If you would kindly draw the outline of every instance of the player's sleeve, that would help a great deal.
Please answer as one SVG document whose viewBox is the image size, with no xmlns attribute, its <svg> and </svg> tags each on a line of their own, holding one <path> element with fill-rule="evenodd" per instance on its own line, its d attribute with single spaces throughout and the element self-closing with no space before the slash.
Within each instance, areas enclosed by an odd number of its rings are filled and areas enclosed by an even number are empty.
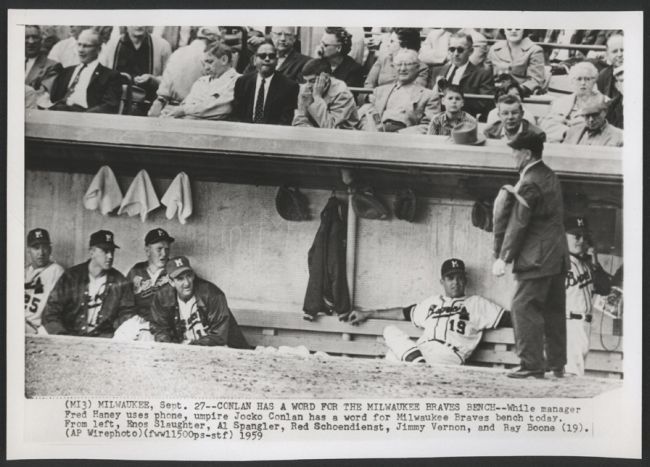
<svg viewBox="0 0 650 467">
<path fill-rule="evenodd" d="M 412 321 L 412 314 L 416 306 L 417 305 L 413 304 L 403 308 L 402 310 L 404 317 L 404 319 L 408 321 Z"/>
<path fill-rule="evenodd" d="M 41 323 L 49 334 L 68 334 L 68 331 L 63 323 L 63 314 L 66 308 L 69 304 L 69 290 L 73 287 L 68 275 L 63 274 L 59 279 L 50 293 L 42 315 Z"/>
<path fill-rule="evenodd" d="M 504 308 L 480 296 L 471 296 L 466 300 L 465 305 L 473 319 L 477 329 L 491 329 L 497 327 L 501 319 L 504 312 Z"/>
<path fill-rule="evenodd" d="M 414 306 L 410 314 L 410 319 L 414 326 L 420 328 L 424 328 L 424 323 L 426 319 L 431 305 L 435 297 L 431 297 Z"/>
</svg>

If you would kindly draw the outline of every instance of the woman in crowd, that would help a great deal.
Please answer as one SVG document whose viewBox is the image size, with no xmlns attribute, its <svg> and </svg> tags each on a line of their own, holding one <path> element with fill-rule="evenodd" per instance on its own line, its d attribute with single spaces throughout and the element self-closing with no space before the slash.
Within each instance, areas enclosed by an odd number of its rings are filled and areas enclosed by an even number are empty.
<svg viewBox="0 0 650 467">
<path fill-rule="evenodd" d="M 548 143 L 558 143 L 563 141 L 568 129 L 572 126 L 581 124 L 584 120 L 579 111 L 585 103 L 596 100 L 607 101 L 607 97 L 598 91 L 595 85 L 598 74 L 596 67 L 591 63 L 586 61 L 575 64 L 569 71 L 570 82 L 573 90 L 572 94 L 560 97 L 553 101 L 547 114 L 540 120 L 540 128 L 546 132 Z"/>
<path fill-rule="evenodd" d="M 397 71 L 393 63 L 393 59 L 397 52 L 404 49 L 418 52 L 421 44 L 420 29 L 414 28 L 400 28 L 395 30 L 389 35 L 388 45 L 386 49 L 386 54 L 381 55 L 374 64 L 367 76 L 364 86 L 366 88 L 374 88 L 381 85 L 393 83 L 397 80 Z M 418 76 L 414 82 L 426 87 L 428 80 L 429 70 L 426 64 L 420 62 Z"/>
<path fill-rule="evenodd" d="M 539 94 L 544 92 L 545 72 L 544 65 L 545 61 L 543 49 L 526 36 L 527 31 L 523 29 L 504 29 L 506 40 L 497 41 L 489 50 L 487 60 L 491 64 L 495 77 L 505 73 L 511 74 L 517 81 L 521 87 L 526 97 L 532 94 Z"/>
</svg>

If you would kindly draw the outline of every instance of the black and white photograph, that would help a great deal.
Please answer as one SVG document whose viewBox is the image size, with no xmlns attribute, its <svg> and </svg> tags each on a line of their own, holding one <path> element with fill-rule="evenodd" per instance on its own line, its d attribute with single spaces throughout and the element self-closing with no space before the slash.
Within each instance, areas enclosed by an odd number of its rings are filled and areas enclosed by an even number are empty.
<svg viewBox="0 0 650 467">
<path fill-rule="evenodd" d="M 642 214 L 642 12 L 349 11 L 343 18 L 336 10 L 69 10 L 9 10 L 9 99 L 20 118 L 9 119 L 8 184 L 8 288 L 8 419 L 18 427 L 8 440 L 9 458 L 55 458 L 231 460 L 366 457 L 368 445 L 381 457 L 467 456 L 457 442 L 472 437 L 476 455 L 573 455 L 633 458 L 641 456 L 641 262 Z M 24 312 L 20 313 L 18 274 L 24 268 Z M 115 446 L 129 446 L 115 458 Z M 296 446 L 290 455 L 279 446 Z"/>
</svg>

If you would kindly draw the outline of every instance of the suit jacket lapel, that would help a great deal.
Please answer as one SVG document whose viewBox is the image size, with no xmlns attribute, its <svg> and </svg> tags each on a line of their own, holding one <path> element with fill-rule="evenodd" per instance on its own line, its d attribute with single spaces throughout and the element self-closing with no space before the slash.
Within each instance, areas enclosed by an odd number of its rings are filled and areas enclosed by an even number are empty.
<svg viewBox="0 0 650 467">
<path fill-rule="evenodd" d="M 377 109 L 381 116 L 384 112 L 386 108 L 388 100 L 390 96 L 395 89 L 397 85 L 397 83 L 393 83 L 393 85 L 386 91 L 388 92 L 378 95 L 379 100 L 378 104 Z"/>
</svg>

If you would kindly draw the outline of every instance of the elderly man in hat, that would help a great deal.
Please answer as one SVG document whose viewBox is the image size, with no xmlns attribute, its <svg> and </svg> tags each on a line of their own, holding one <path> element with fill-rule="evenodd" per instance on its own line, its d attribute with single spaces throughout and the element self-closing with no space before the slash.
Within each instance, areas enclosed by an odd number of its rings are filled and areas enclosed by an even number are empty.
<svg viewBox="0 0 650 467">
<path fill-rule="evenodd" d="M 570 268 L 567 272 L 565 281 L 566 293 L 567 360 L 566 370 L 567 374 L 584 375 L 585 365 L 585 359 L 589 351 L 592 315 L 593 294 L 608 295 L 610 287 L 610 278 L 599 263 L 595 251 L 590 244 L 591 240 L 587 219 L 582 216 L 568 218 L 565 222 L 565 226 L 568 248 L 570 255 Z"/>
<path fill-rule="evenodd" d="M 407 334 L 394 326 L 387 326 L 384 331 L 384 338 L 389 349 L 387 359 L 399 361 L 437 363 L 457 365 L 464 364 L 481 340 L 483 330 L 510 325 L 510 314 L 500 306 L 478 295 L 465 296 L 465 290 L 467 279 L 464 261 L 452 257 L 442 264 L 440 282 L 444 290 L 444 294 L 436 294 L 415 305 L 377 310 L 354 310 L 343 318 L 353 324 L 358 324 L 370 318 L 402 320 L 409 320 L 417 327 L 423 330 L 422 336 L 415 342 L 411 341 Z"/>
<path fill-rule="evenodd" d="M 201 26 L 197 32 L 197 37 L 188 45 L 179 48 L 172 53 L 163 72 L 157 92 L 157 97 L 148 112 L 148 116 L 159 116 L 162 110 L 167 104 L 178 105 L 188 96 L 193 85 L 204 73 L 203 61 L 205 52 L 215 45 L 221 42 L 222 35 L 218 26 Z"/>
<path fill-rule="evenodd" d="M 417 133 L 424 134 L 433 116 L 441 111 L 439 95 L 415 82 L 420 70 L 417 51 L 404 49 L 399 51 L 395 56 L 393 63 L 397 71 L 397 82 L 376 87 L 371 98 L 371 103 L 360 109 L 362 128 L 367 131 L 396 132 L 406 129 Z"/>
<path fill-rule="evenodd" d="M 610 146 L 619 147 L 623 146 L 623 131 L 610 124 L 607 120 L 608 104 L 599 100 L 595 100 L 585 104 L 579 113 L 584 119 L 584 123 L 569 128 L 563 144 Z"/>
<path fill-rule="evenodd" d="M 171 283 L 159 289 L 154 295 L 151 308 L 151 331 L 156 341 L 208 346 L 227 346 L 237 348 L 250 348 L 228 306 L 225 295 L 217 286 L 196 276 L 187 257 L 179 256 L 167 260 L 166 269 Z"/>
<path fill-rule="evenodd" d="M 331 77 L 329 63 L 321 59 L 312 59 L 303 66 L 302 74 L 306 84 L 301 84 L 292 126 L 340 129 L 356 129 L 359 125 L 359 118 L 354 97 L 344 81 Z"/>
<path fill-rule="evenodd" d="M 90 235 L 89 252 L 90 259 L 65 271 L 51 292 L 43 312 L 42 323 L 49 334 L 64 334 L 95 337 L 112 337 L 115 330 L 125 321 L 132 317 L 135 311 L 135 304 L 131 285 L 121 273 L 112 267 L 115 249 L 119 248 L 114 242 L 114 234 L 106 230 L 100 230 Z"/>
<path fill-rule="evenodd" d="M 520 179 L 514 189 L 518 198 L 506 223 L 503 237 L 495 251 L 496 260 L 493 266 L 493 275 L 502 276 L 505 272 L 506 264 L 513 263 L 512 270 L 516 280 L 516 288 L 511 307 L 517 353 L 521 363 L 518 369 L 507 375 L 513 378 L 544 378 L 546 363 L 556 377 L 563 377 L 566 360 L 566 336 L 564 279 L 568 268 L 568 254 L 563 222 L 563 200 L 558 176 L 542 161 L 543 139 L 538 133 L 526 132 L 517 135 L 508 145 L 512 148 L 515 165 L 520 174 Z M 501 222 L 495 218 L 495 224 Z"/>
<path fill-rule="evenodd" d="M 27 236 L 27 243 L 30 262 L 25 269 L 25 332 L 31 334 L 42 332 L 41 323 L 41 316 L 49 295 L 58 280 L 64 272 L 63 267 L 51 260 L 52 247 L 48 230 L 37 228 L 30 231 Z"/>
<path fill-rule="evenodd" d="M 132 284 L 135 303 L 136 315 L 122 324 L 116 331 L 113 338 L 119 340 L 137 340 L 152 341 L 154 336 L 150 333 L 151 305 L 154 294 L 163 286 L 170 282 L 165 267 L 170 255 L 170 249 L 174 239 L 163 228 L 154 228 L 147 233 L 144 240 L 146 260 L 135 264 L 127 274 L 127 280 Z"/>
</svg>

